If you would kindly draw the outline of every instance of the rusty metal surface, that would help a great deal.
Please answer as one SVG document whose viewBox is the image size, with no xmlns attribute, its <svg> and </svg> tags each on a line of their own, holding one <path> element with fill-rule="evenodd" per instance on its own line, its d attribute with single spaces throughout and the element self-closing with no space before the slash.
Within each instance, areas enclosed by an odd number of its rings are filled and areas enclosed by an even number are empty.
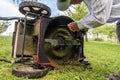
<svg viewBox="0 0 120 80">
<path fill-rule="evenodd" d="M 33 44 L 33 41 L 32 36 L 26 36 L 25 43 L 24 55 L 30 55 L 28 56 L 32 55 L 31 56 L 35 54 L 36 54 L 36 50 Z M 17 46 L 18 44 L 17 49 L 17 53 L 16 51 L 17 55 L 21 55 L 22 51 L 22 41 L 23 35 L 19 35 L 18 40 Z"/>
<path fill-rule="evenodd" d="M 25 45 L 24 52 L 25 54 L 23 55 L 30 56 L 31 56 L 37 53 L 37 48 L 36 50 L 37 46 L 36 47 L 35 42 L 33 42 L 34 38 L 32 35 L 33 33 L 33 27 L 34 27 L 31 22 L 31 25 L 27 24 L 26 34 L 25 38 L 26 36 L 25 40 L 25 44 L 23 45 Z M 16 46 L 16 53 L 15 51 L 16 56 L 20 56 L 22 52 L 22 45 L 23 31 L 23 23 L 25 22 L 16 22 L 15 31 L 14 30 L 14 34 L 13 38 L 14 36 L 13 41 L 13 52 L 14 54 L 15 46 Z M 19 38 L 16 40 L 15 39 L 17 37 Z M 19 30 L 18 28 L 19 25 Z M 14 43 L 16 42 L 16 44 Z M 17 33 L 19 34 L 16 34 Z"/>
</svg>

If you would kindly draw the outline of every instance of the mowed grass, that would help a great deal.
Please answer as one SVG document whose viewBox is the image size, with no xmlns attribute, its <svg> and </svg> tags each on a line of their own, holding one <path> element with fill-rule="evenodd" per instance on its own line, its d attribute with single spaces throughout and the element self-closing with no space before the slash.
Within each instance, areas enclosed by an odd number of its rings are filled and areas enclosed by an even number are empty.
<svg viewBox="0 0 120 80">
<path fill-rule="evenodd" d="M 90 41 L 85 43 L 85 54 L 87 58 L 87 59 L 91 64 L 90 66 L 86 67 L 82 65 L 81 65 L 76 61 L 69 61 L 69 63 L 62 65 L 60 65 L 60 69 L 59 70 L 55 70 L 49 71 L 49 73 L 45 76 L 41 78 L 37 79 L 35 79 L 34 80 L 107 80 L 104 76 L 107 74 L 117 74 L 118 70 L 120 70 L 120 45 L 111 43 L 103 42 L 98 42 Z M 28 80 L 30 79 L 25 78 L 19 78 L 12 75 L 12 67 L 13 67 L 19 64 L 12 64 L 4 62 L 0 62 L 0 80 Z M 11 56 L 12 49 L 11 46 L 11 41 L 12 37 L 1 37 L 0 35 L 0 58 L 5 58 L 12 59 Z M 33 80 L 33 79 L 31 79 L 29 80 Z"/>
</svg>

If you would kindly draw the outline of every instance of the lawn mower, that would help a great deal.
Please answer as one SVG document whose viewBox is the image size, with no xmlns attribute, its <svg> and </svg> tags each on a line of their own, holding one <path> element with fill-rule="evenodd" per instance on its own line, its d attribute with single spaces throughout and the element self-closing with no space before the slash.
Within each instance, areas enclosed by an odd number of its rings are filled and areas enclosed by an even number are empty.
<svg viewBox="0 0 120 80">
<path fill-rule="evenodd" d="M 0 17 L 1 20 L 15 20 L 16 18 L 15 26 L 13 34 L 12 47 L 12 56 L 15 60 L 14 63 L 20 63 L 31 62 L 27 65 L 14 67 L 12 71 L 13 75 L 20 77 L 26 76 L 29 78 L 38 78 L 43 76 L 47 74 L 48 70 L 48 68 L 52 67 L 53 68 L 59 69 L 59 68 L 58 64 L 62 64 L 67 61 L 71 59 L 78 59 L 81 53 L 83 55 L 84 31 L 74 32 L 72 32 L 68 29 L 67 24 L 74 21 L 72 19 L 66 16 L 62 16 L 50 17 L 51 13 L 51 11 L 49 7 L 42 3 L 35 2 L 29 1 L 25 1 L 21 3 L 19 5 L 19 10 L 23 15 L 24 13 L 25 17 Z M 31 66 L 30 64 L 34 64 L 34 67 L 33 65 Z M 7 61 L 10 62 L 12 61 Z"/>
</svg>

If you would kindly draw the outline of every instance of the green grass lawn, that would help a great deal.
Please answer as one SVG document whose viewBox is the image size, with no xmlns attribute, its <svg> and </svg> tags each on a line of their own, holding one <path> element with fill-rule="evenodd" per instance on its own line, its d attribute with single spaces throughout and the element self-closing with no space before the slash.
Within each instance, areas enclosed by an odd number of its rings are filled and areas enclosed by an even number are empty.
<svg viewBox="0 0 120 80">
<path fill-rule="evenodd" d="M 85 67 L 82 65 L 81 65 L 76 61 L 71 61 L 69 64 L 63 65 L 60 66 L 60 70 L 55 70 L 49 71 L 49 73 L 45 76 L 41 78 L 37 79 L 33 79 L 36 80 L 107 80 L 104 76 L 107 74 L 111 73 L 113 74 L 117 74 L 118 70 L 120 70 L 120 45 L 115 44 L 106 42 L 98 42 L 90 41 L 85 43 L 85 54 L 87 58 L 87 60 L 89 60 L 91 64 L 89 67 Z M 12 68 L 13 67 L 17 65 L 18 64 L 11 64 L 3 62 L 0 62 L 0 80 L 30 80 L 26 78 L 20 78 L 16 77 L 11 74 Z M 12 59 L 11 56 L 11 37 L 0 37 L 0 58 L 7 58 Z"/>
</svg>

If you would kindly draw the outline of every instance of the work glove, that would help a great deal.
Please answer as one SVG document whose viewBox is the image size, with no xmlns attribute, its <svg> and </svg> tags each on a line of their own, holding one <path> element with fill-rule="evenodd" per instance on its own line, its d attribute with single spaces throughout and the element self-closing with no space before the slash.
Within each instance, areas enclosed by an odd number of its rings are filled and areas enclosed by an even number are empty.
<svg viewBox="0 0 120 80">
<path fill-rule="evenodd" d="M 72 22 L 67 25 L 70 31 L 75 32 L 81 31 L 80 30 L 76 22 Z"/>
</svg>

